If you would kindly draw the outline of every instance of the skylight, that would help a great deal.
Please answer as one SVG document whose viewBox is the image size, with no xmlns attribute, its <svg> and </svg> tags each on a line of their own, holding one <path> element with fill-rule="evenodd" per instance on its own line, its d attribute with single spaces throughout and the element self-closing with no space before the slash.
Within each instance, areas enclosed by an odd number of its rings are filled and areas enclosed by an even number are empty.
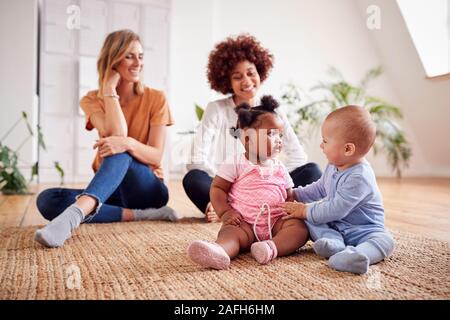
<svg viewBox="0 0 450 320">
<path fill-rule="evenodd" d="M 434 0 L 430 1 L 418 0 L 397 0 L 397 2 L 406 24 L 414 44 L 424 67 L 427 77 L 433 77 L 450 73 L 450 0 Z"/>
</svg>

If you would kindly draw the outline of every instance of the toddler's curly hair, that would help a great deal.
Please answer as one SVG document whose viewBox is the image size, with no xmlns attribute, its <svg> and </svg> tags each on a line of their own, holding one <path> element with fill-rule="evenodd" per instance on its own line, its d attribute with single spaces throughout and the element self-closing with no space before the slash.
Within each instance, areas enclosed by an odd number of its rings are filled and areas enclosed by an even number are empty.
<svg viewBox="0 0 450 320">
<path fill-rule="evenodd" d="M 232 127 L 230 130 L 231 135 L 235 138 L 238 138 L 240 135 L 240 130 L 248 128 L 254 128 L 258 126 L 258 120 L 261 115 L 268 114 L 276 114 L 275 110 L 279 107 L 279 103 L 270 95 L 266 95 L 261 98 L 261 104 L 252 108 L 248 103 L 242 103 L 235 108 L 235 112 L 238 114 L 238 118 L 237 122 L 236 127 Z"/>
</svg>

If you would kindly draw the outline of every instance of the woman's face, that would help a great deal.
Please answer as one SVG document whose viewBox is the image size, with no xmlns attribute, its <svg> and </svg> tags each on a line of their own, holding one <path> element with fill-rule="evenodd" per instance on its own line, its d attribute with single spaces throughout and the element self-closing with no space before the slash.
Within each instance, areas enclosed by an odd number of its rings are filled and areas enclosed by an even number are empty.
<svg viewBox="0 0 450 320">
<path fill-rule="evenodd" d="M 122 80 L 129 82 L 136 82 L 140 80 L 140 73 L 143 68 L 143 49 L 141 44 L 138 40 L 134 40 L 130 45 L 127 51 L 125 56 L 116 67 L 116 71 L 120 74 Z"/>
<path fill-rule="evenodd" d="M 232 71 L 230 75 L 230 80 L 232 89 L 234 93 L 237 97 L 239 101 L 251 101 L 255 97 L 258 90 L 260 86 L 260 78 L 257 70 L 255 65 L 247 60 L 239 62 Z"/>
</svg>

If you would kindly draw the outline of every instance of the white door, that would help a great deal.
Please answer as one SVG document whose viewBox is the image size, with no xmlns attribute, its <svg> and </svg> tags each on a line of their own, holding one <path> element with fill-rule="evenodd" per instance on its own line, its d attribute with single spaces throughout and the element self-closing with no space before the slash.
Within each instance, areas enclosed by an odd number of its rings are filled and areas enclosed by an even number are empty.
<svg viewBox="0 0 450 320">
<path fill-rule="evenodd" d="M 149 0 L 145 4 L 134 1 L 82 0 L 43 0 L 41 10 L 42 14 L 41 23 L 40 102 L 40 122 L 47 145 L 47 151 L 40 150 L 40 182 L 56 182 L 60 179 L 53 165 L 54 161 L 59 161 L 65 172 L 65 182 L 87 182 L 93 175 L 91 164 L 96 152 L 91 148 L 97 138 L 96 130 L 86 131 L 83 111 L 79 108 L 79 100 L 87 91 L 97 89 L 98 85 L 96 61 L 106 35 L 111 32 L 121 29 L 130 29 L 140 34 L 144 49 L 145 61 L 143 78 L 146 85 L 167 92 L 169 36 L 169 7 L 161 6 L 162 1 L 158 0 L 158 5 L 152 5 Z M 70 14 L 67 8 L 72 5 L 78 6 L 80 15 L 80 24 L 78 28 L 68 28 L 66 24 Z M 167 166 L 168 160 L 166 156 L 163 162 L 164 172 L 168 174 Z"/>
</svg>

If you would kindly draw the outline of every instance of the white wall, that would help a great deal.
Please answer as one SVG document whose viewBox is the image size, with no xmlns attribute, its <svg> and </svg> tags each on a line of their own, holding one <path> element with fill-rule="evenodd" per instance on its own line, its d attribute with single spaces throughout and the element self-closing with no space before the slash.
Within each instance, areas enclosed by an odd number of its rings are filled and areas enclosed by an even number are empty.
<svg viewBox="0 0 450 320">
<path fill-rule="evenodd" d="M 450 88 L 447 80 L 425 80 L 419 62 L 413 59 L 415 54 L 407 34 L 402 33 L 402 24 L 392 0 L 370 1 L 343 0 L 339 1 L 321 0 L 248 0 L 244 2 L 239 0 L 189 1 L 189 6 L 181 0 L 172 0 L 173 8 L 176 13 L 173 17 L 172 49 L 177 58 L 183 57 L 183 62 L 171 60 L 171 87 L 172 107 L 180 126 L 188 128 L 193 117 L 192 100 L 206 104 L 208 98 L 217 97 L 208 89 L 205 71 L 208 53 L 215 43 L 230 35 L 246 32 L 253 34 L 275 54 L 275 66 L 271 75 L 263 86 L 261 92 L 280 96 L 282 86 L 291 80 L 307 90 L 318 80 L 327 79 L 326 70 L 329 65 L 337 66 L 349 81 L 358 81 L 369 68 L 383 64 L 387 72 L 372 84 L 370 92 L 402 107 L 406 117 L 401 123 L 405 129 L 412 146 L 414 155 L 409 169 L 404 171 L 405 175 L 450 175 L 449 149 L 439 143 L 442 138 L 450 136 L 449 127 L 444 124 L 449 117 L 448 101 L 449 94 L 444 91 L 444 87 Z M 376 35 L 366 27 L 367 5 L 381 3 L 386 7 L 382 12 L 384 28 Z M 325 159 L 319 148 L 319 138 L 302 141 L 312 161 L 325 165 Z M 378 175 L 393 175 L 383 155 L 376 158 L 369 157 Z M 431 121 L 438 121 L 440 128 L 431 125 Z M 199 37 L 191 38 L 199 30 L 203 30 Z"/>
<path fill-rule="evenodd" d="M 169 88 L 170 94 L 169 98 L 175 120 L 175 124 L 173 132 L 193 129 L 196 119 L 194 108 L 195 103 L 205 105 L 211 99 L 211 94 L 206 81 L 206 70 L 207 58 L 213 42 L 213 10 L 214 0 L 172 0 L 171 5 L 171 33 L 169 73 L 170 83 Z"/>
<path fill-rule="evenodd" d="M 16 0 L 14 1 L 0 1 L 0 40 L 2 44 L 2 50 L 0 50 L 0 138 L 4 135 L 9 128 L 20 116 L 22 111 L 26 111 L 32 124 L 37 124 L 36 109 L 37 111 L 34 95 L 36 91 L 37 41 L 37 0 Z M 24 123 L 21 123 L 3 143 L 15 149 L 27 138 L 28 132 Z M 23 146 L 20 152 L 21 165 L 31 164 L 37 159 L 36 148 L 31 139 Z"/>
<path fill-rule="evenodd" d="M 214 44 L 229 35 L 247 32 L 253 34 L 275 54 L 275 68 L 260 92 L 280 96 L 282 84 L 292 81 L 307 89 L 318 80 L 324 78 L 327 65 L 337 66 L 351 82 L 358 80 L 368 68 L 381 64 L 385 66 L 386 73 L 371 86 L 372 93 L 401 106 L 405 115 L 403 125 L 411 142 L 414 155 L 409 169 L 405 171 L 405 175 L 416 176 L 450 176 L 450 148 L 445 145 L 450 133 L 450 127 L 447 123 L 450 118 L 450 76 L 426 80 L 425 74 L 394 0 L 248 0 L 244 2 L 237 0 L 171 0 L 171 27 L 169 99 L 176 122 L 170 133 L 176 136 L 176 132 L 192 129 L 196 123 L 193 104 L 198 103 L 205 106 L 207 102 L 220 96 L 210 90 L 206 78 L 207 57 Z M 3 45 L 0 55 L 0 96 L 2 103 L 0 107 L 0 137 L 20 114 L 21 109 L 28 112 L 34 123 L 37 119 L 33 114 L 33 97 L 36 85 L 36 53 L 37 0 L 16 0 L 12 1 L 0 1 L 0 38 Z M 382 30 L 368 30 L 365 24 L 367 5 L 381 6 Z M 318 147 L 318 139 L 305 139 L 304 143 L 311 160 L 324 165 L 325 160 Z M 391 175 L 390 170 L 383 156 L 371 159 L 378 175 Z M 23 126 L 6 142 L 13 147 L 17 146 L 27 134 Z M 30 140 L 22 150 L 21 157 L 31 162 L 35 160 L 34 149 Z"/>
<path fill-rule="evenodd" d="M 450 148 L 446 142 L 450 136 L 450 75 L 428 79 L 425 72 L 399 10 L 395 1 L 387 0 L 362 0 L 355 1 L 361 15 L 369 4 L 374 4 L 379 6 L 381 10 L 381 29 L 368 33 L 374 47 L 386 68 L 386 72 L 391 85 L 395 92 L 404 111 L 405 121 L 408 125 L 410 138 L 414 144 L 413 151 L 415 155 L 423 158 L 424 163 L 415 160 L 408 172 L 412 175 L 450 176 Z"/>
</svg>

